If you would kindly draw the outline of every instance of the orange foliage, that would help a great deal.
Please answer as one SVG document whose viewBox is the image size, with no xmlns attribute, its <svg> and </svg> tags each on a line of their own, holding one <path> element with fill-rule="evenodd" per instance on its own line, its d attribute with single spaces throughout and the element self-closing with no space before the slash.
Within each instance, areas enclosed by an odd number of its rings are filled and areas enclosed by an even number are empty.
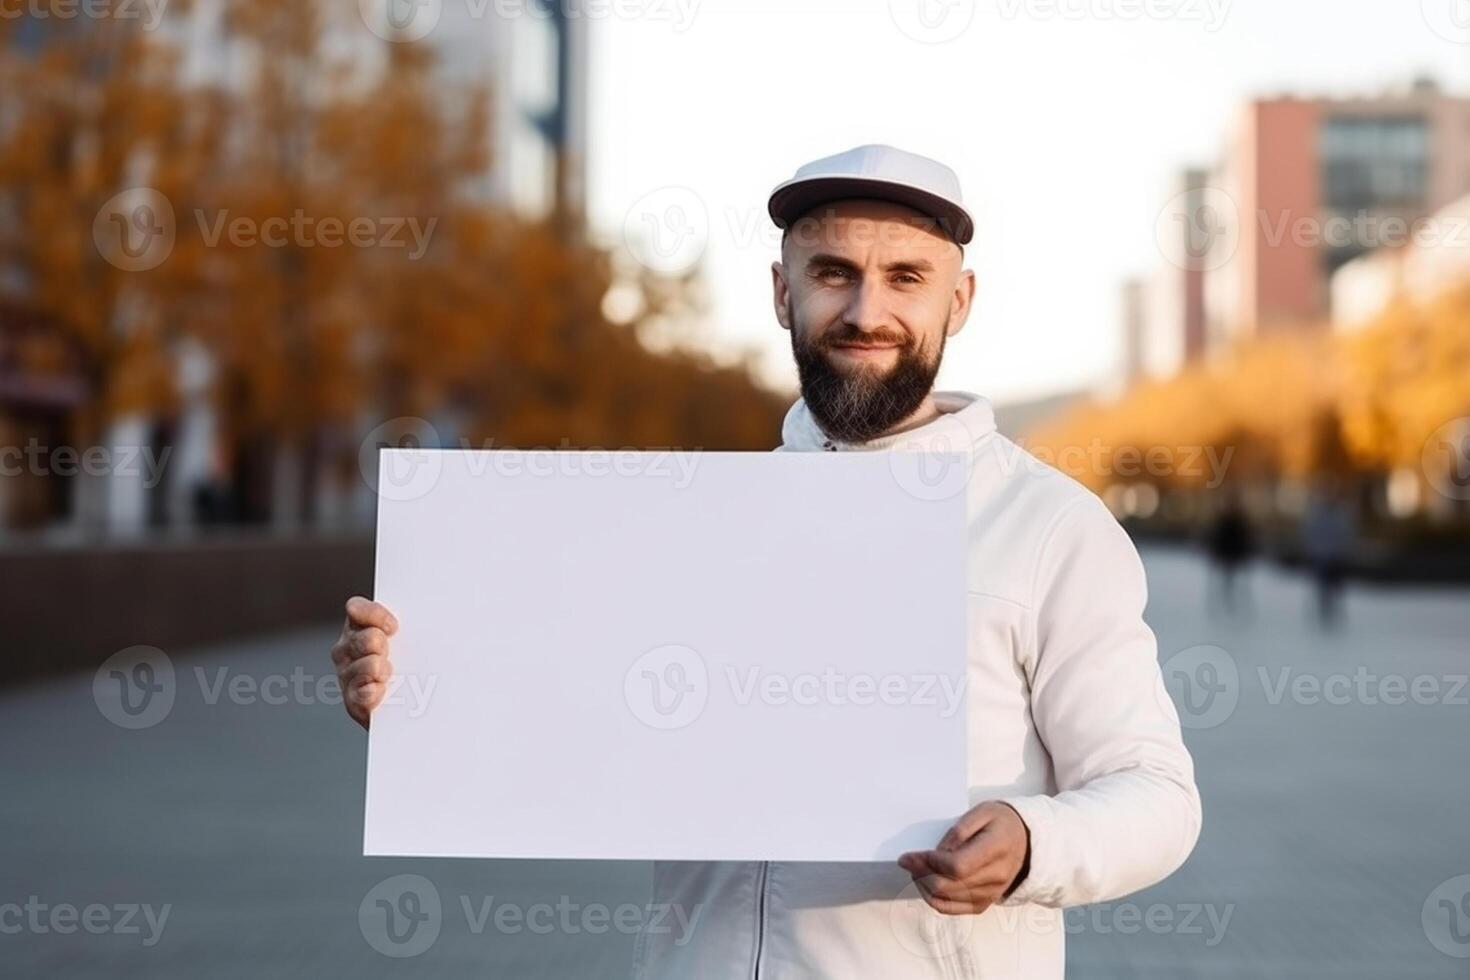
<svg viewBox="0 0 1470 980">
<path fill-rule="evenodd" d="M 1418 465 L 1426 440 L 1446 421 L 1470 414 L 1470 284 L 1451 290 L 1423 307 L 1400 301 L 1379 323 L 1345 343 L 1348 378 L 1341 402 L 1344 433 L 1350 448 L 1364 464 L 1383 468 Z"/>
<path fill-rule="evenodd" d="M 421 45 L 387 44 L 381 72 L 326 55 L 334 17 L 356 18 L 356 5 L 312 0 L 228 0 L 225 28 L 248 52 L 249 76 L 211 87 L 185 83 L 166 31 L 148 35 L 120 21 L 46 21 L 44 38 L 25 55 L 0 61 L 0 216 L 0 292 L 54 318 L 86 350 L 99 391 L 83 427 L 93 432 L 116 412 L 171 411 L 176 353 L 184 341 L 204 348 L 216 368 L 215 398 L 235 440 L 309 442 L 327 428 L 349 433 L 366 419 L 454 411 L 472 427 L 466 436 L 503 445 L 669 445 L 765 449 L 776 442 L 783 399 L 757 386 L 743 367 L 719 368 L 692 354 L 655 354 L 636 341 L 639 323 L 612 325 L 600 308 L 612 280 L 609 260 L 554 216 L 544 222 L 523 221 L 486 201 L 489 93 L 447 88 Z M 145 271 L 126 271 L 106 262 L 93 240 L 93 220 L 118 191 L 143 185 L 161 193 L 174 209 L 176 240 L 165 262 Z M 297 215 L 314 222 L 367 223 L 377 238 L 368 248 L 303 240 L 293 231 L 283 246 L 238 240 L 228 232 L 236 221 L 256 230 Z M 642 317 L 662 316 L 669 303 L 650 291 Z M 10 43 L 16 20 L 0 20 L 0 49 Z"/>
<path fill-rule="evenodd" d="M 1467 285 L 1423 307 L 1401 302 L 1365 331 L 1344 336 L 1316 328 L 1244 343 L 1226 359 L 1189 368 L 1174 378 L 1139 385 L 1114 402 L 1085 404 L 1049 424 L 1027 441 L 1034 449 L 1066 463 L 1066 447 L 1100 443 L 1114 453 L 1121 447 L 1140 452 L 1157 446 L 1179 457 L 1203 447 L 1232 454 L 1232 478 L 1302 480 L 1325 473 L 1376 472 L 1418 464 L 1426 440 L 1446 421 L 1470 414 L 1470 289 Z M 1113 465 L 1085 466 L 1074 453 L 1071 474 L 1099 490 L 1119 479 Z M 1172 472 L 1153 482 L 1182 487 L 1199 486 L 1198 474 Z"/>
</svg>

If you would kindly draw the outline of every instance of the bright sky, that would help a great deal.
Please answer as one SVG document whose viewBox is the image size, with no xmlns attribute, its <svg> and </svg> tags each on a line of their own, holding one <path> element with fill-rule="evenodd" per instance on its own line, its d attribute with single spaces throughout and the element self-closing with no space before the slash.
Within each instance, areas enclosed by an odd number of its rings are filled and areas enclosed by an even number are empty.
<svg viewBox="0 0 1470 980">
<path fill-rule="evenodd" d="M 717 349 L 758 345 L 773 377 L 794 380 L 787 341 L 772 316 L 768 268 L 779 242 L 763 211 L 768 191 L 804 162 L 860 143 L 888 142 L 941 159 L 959 172 L 979 229 L 968 257 L 979 278 L 979 306 L 968 327 L 950 346 L 940 383 L 1007 400 L 1107 381 L 1120 361 L 1119 283 L 1162 262 L 1153 231 L 1179 168 L 1213 161 L 1236 105 L 1255 93 L 1369 93 L 1432 72 L 1450 89 L 1470 89 L 1470 4 L 1463 0 L 616 0 L 602 0 L 599 9 L 625 13 L 598 18 L 593 31 L 590 209 L 593 225 L 611 241 L 623 239 L 625 225 L 662 220 L 665 233 L 694 228 L 668 261 L 700 260 L 713 296 L 707 342 Z"/>
</svg>

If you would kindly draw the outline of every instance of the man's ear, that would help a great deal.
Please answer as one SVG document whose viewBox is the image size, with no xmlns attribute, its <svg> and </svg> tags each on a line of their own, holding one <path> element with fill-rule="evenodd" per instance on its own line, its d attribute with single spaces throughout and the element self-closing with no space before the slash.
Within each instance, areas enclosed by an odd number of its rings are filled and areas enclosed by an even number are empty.
<svg viewBox="0 0 1470 980">
<path fill-rule="evenodd" d="M 782 328 L 789 331 L 793 326 L 789 321 L 790 303 L 789 288 L 785 276 L 784 268 L 781 262 L 773 262 L 771 269 L 773 280 L 773 300 L 776 317 Z"/>
<path fill-rule="evenodd" d="M 952 300 L 950 320 L 947 336 L 952 337 L 959 333 L 966 323 L 972 309 L 976 288 L 976 277 L 972 270 L 964 269 L 957 283 Z"/>
</svg>

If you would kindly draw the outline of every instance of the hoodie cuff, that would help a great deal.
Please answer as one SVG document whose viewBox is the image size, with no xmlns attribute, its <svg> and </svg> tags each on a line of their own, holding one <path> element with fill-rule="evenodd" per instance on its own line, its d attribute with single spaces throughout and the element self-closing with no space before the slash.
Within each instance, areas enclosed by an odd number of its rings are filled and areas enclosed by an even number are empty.
<svg viewBox="0 0 1470 980">
<path fill-rule="evenodd" d="M 1059 856 L 1055 832 L 1055 819 L 1051 799 L 1045 795 L 1002 799 L 998 800 L 1017 812 L 1027 827 L 1029 838 L 1028 863 L 1024 879 L 997 904 L 1008 906 L 1034 903 L 1054 907 L 1060 904 L 1060 890 L 1055 879 L 1055 868 Z"/>
</svg>

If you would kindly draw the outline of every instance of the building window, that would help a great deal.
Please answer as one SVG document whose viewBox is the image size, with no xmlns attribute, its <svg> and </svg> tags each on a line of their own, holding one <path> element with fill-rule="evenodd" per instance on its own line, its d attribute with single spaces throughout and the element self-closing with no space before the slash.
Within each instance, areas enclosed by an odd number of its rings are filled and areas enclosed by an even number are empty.
<svg viewBox="0 0 1470 980">
<path fill-rule="evenodd" d="M 1356 213 L 1383 207 L 1418 207 L 1424 205 L 1428 192 L 1429 131 L 1426 120 L 1420 116 L 1397 116 L 1393 117 L 1344 117 L 1328 119 L 1322 133 L 1322 153 L 1324 204 L 1338 212 Z"/>
</svg>

